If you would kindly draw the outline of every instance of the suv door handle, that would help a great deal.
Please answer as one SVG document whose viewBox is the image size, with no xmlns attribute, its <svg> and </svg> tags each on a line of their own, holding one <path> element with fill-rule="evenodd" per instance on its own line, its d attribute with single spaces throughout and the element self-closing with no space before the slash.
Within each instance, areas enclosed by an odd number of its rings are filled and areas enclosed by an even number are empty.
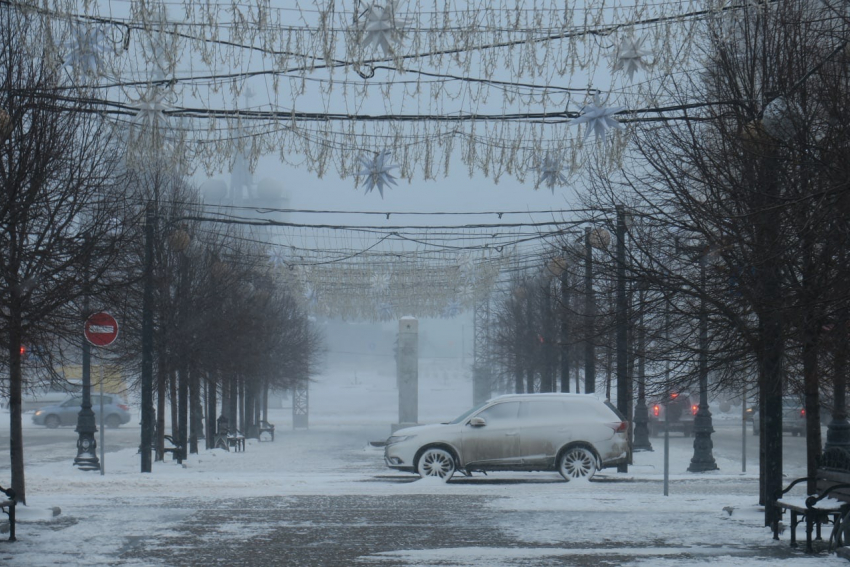
<svg viewBox="0 0 850 567">
<path fill-rule="evenodd" d="M 519 432 L 509 432 L 504 435 L 506 436 L 512 437 L 514 436 L 518 436 L 519 434 Z"/>
</svg>

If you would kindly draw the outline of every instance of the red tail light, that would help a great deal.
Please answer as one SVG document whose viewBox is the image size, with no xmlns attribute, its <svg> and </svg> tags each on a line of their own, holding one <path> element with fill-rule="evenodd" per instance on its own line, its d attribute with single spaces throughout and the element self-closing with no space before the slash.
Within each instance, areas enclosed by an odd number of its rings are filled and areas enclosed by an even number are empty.
<svg viewBox="0 0 850 567">
<path fill-rule="evenodd" d="M 659 417 L 660 415 L 660 406 L 658 405 L 654 405 L 653 408 L 653 414 L 655 417 Z"/>
<path fill-rule="evenodd" d="M 801 410 L 800 414 L 801 418 L 805 418 L 806 413 L 805 410 L 806 409 L 801 409 Z"/>
<path fill-rule="evenodd" d="M 129 411 L 129 406 L 122 404 L 117 404 L 119 408 L 125 411 Z"/>
<path fill-rule="evenodd" d="M 691 410 L 693 415 L 696 415 L 698 411 L 699 407 L 698 405 L 692 405 Z"/>
<path fill-rule="evenodd" d="M 628 422 L 624 421 L 622 422 L 618 422 L 610 423 L 606 424 L 613 429 L 615 433 L 619 433 L 628 431 Z"/>
</svg>

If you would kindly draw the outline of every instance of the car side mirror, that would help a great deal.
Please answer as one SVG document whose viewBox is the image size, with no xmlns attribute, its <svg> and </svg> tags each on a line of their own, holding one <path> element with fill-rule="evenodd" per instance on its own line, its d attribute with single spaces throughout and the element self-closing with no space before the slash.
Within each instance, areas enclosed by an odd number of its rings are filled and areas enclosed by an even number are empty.
<svg viewBox="0 0 850 567">
<path fill-rule="evenodd" d="M 475 416 L 477 417 L 470 418 L 469 425 L 473 427 L 482 427 L 486 425 L 486 421 L 484 418 Z"/>
</svg>

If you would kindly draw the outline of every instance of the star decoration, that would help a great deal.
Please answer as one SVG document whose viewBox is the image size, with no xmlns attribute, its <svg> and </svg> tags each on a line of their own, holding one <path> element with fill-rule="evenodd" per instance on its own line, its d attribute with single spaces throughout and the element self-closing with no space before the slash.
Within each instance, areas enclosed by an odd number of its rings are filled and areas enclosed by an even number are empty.
<svg viewBox="0 0 850 567">
<path fill-rule="evenodd" d="M 360 159 L 363 169 L 355 175 L 359 177 L 366 177 L 366 193 L 377 187 L 382 199 L 384 195 L 384 186 L 397 185 L 395 179 L 390 172 L 393 168 L 398 168 L 399 165 L 389 165 L 390 152 L 386 149 L 377 154 L 372 160 L 362 157 Z"/>
<path fill-rule="evenodd" d="M 645 58 L 651 55 L 651 51 L 642 49 L 645 38 L 635 39 L 632 37 L 624 37 L 618 46 L 614 55 L 613 67 L 613 71 L 624 71 L 627 75 L 630 81 L 633 79 L 633 74 L 638 71 L 646 70 L 649 65 Z"/>
<path fill-rule="evenodd" d="M 570 124 L 587 124 L 584 139 L 588 138 L 591 132 L 595 133 L 597 140 L 601 137 L 604 139 L 608 128 L 612 128 L 623 129 L 623 125 L 613 118 L 614 115 L 626 109 L 626 107 L 604 107 L 600 101 L 598 95 L 594 95 L 593 103 L 582 107 L 580 116 L 571 120 Z"/>
<path fill-rule="evenodd" d="M 554 189 L 556 185 L 564 185 L 567 181 L 566 176 L 562 173 L 563 167 L 561 163 L 561 158 L 547 153 L 542 163 L 538 166 L 538 170 L 540 177 L 538 181 L 538 185 L 545 185 L 554 193 Z"/>
<path fill-rule="evenodd" d="M 358 23 L 359 29 L 363 32 L 362 41 L 363 48 L 375 48 L 380 47 L 385 56 L 392 54 L 394 45 L 398 45 L 405 36 L 405 28 L 407 21 L 396 16 L 398 9 L 398 0 L 392 0 L 385 7 L 374 3 L 364 11 L 365 20 Z"/>
<path fill-rule="evenodd" d="M 103 62 L 103 57 L 107 50 L 105 44 L 105 35 L 102 29 L 98 27 L 91 28 L 82 26 L 75 26 L 72 31 L 70 40 L 63 45 L 68 50 L 62 65 L 69 67 L 81 73 L 95 76 L 99 75 Z"/>
<path fill-rule="evenodd" d="M 167 127 L 167 120 L 163 112 L 171 109 L 171 107 L 165 103 L 166 94 L 157 87 L 151 87 L 140 99 L 130 106 L 138 111 L 131 120 L 133 123 L 152 130 L 161 127 Z"/>
</svg>

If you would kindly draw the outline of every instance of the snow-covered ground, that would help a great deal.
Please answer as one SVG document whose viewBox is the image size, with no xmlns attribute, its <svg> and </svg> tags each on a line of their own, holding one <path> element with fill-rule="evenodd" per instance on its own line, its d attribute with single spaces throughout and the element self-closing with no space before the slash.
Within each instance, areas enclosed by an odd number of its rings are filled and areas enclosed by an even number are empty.
<svg viewBox="0 0 850 567">
<path fill-rule="evenodd" d="M 512 540 L 511 545 L 440 546 L 367 551 L 357 563 L 421 566 L 440 565 L 486 566 L 570 564 L 570 556 L 598 556 L 600 565 L 669 566 L 691 564 L 731 565 L 845 565 L 846 561 L 824 554 L 813 558 L 788 550 L 787 531 L 781 542 L 773 542 L 757 503 L 757 462 L 741 473 L 741 462 L 718 458 L 719 471 L 702 474 L 686 472 L 693 451 L 683 439 L 670 444 L 670 496 L 662 496 L 663 453 L 659 439 L 654 452 L 637 454 L 628 474 L 605 470 L 598 476 L 610 482 L 558 482 L 556 473 L 502 473 L 501 477 L 521 482 L 501 483 L 471 481 L 445 484 L 428 481 L 402 482 L 383 464 L 381 451 L 367 442 L 385 438 L 397 416 L 397 391 L 391 374 L 337 368 L 317 378 L 310 388 L 310 429 L 292 431 L 290 409 L 274 408 L 269 419 L 278 426 L 274 443 L 248 442 L 247 452 L 203 451 L 181 466 L 173 462 L 155 463 L 153 473 L 141 475 L 139 455 L 132 448 L 107 454 L 106 475 L 77 471 L 70 459 L 28 461 L 27 472 L 28 506 L 18 509 L 18 543 L 0 542 L 0 559 L 18 565 L 170 565 L 169 560 L 140 558 L 128 552 L 142 539 L 154 539 L 164 546 L 188 546 L 178 527 L 197 509 L 217 507 L 222 499 L 350 495 L 384 497 L 427 495 L 485 496 L 488 514 L 522 514 L 526 522 L 501 522 L 491 528 Z M 438 422 L 455 417 L 471 405 L 471 384 L 466 377 L 443 373 L 429 374 L 426 368 L 420 375 L 420 422 Z M 217 534 L 226 532 L 244 539 L 273 531 L 277 526 L 259 520 L 214 526 Z M 575 521 L 569 533 L 535 521 L 535 517 L 555 513 Z M 8 460 L 0 461 L 0 478 L 8 478 Z M 0 433 L 8 435 L 8 415 L 3 415 Z M 741 550 L 758 550 L 757 556 L 741 557 Z M 185 503 L 180 506 L 166 505 L 177 500 Z"/>
</svg>

